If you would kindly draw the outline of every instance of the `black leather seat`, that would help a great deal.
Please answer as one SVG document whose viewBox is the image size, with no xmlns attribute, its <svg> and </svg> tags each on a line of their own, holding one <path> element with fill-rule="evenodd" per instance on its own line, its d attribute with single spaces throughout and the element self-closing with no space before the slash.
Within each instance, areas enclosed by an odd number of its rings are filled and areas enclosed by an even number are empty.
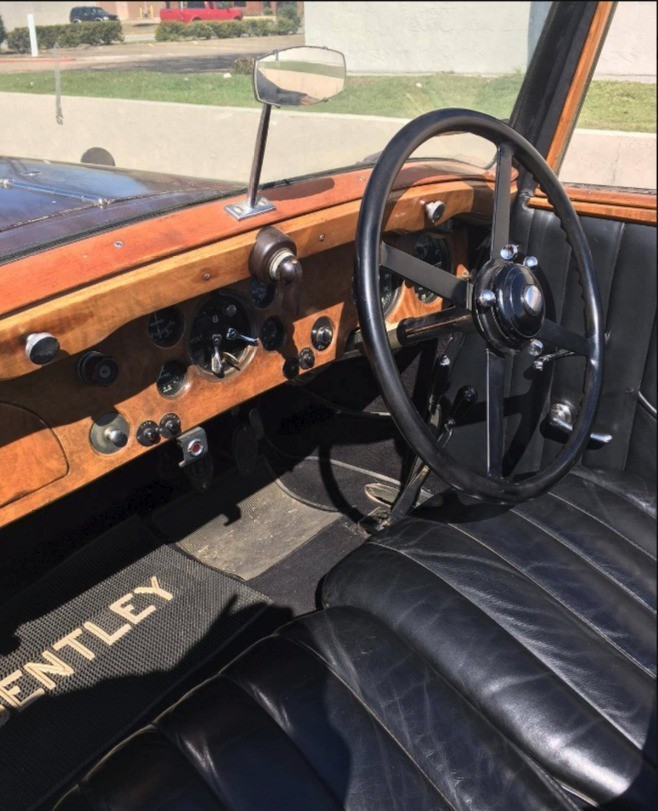
<svg viewBox="0 0 658 811">
<path fill-rule="evenodd" d="M 583 470 L 566 478 L 550 495 L 510 510 L 428 502 L 412 516 L 352 553 L 329 576 L 324 586 L 325 610 L 298 620 L 261 642 L 105 758 L 58 805 L 59 811 L 157 809 L 454 809 L 561 809 L 592 804 L 611 809 L 650 809 L 655 805 L 654 693 L 655 659 L 655 512 L 650 489 L 619 474 L 607 478 Z"/>
<path fill-rule="evenodd" d="M 424 657 L 452 685 L 508 737 L 576 795 L 605 808 L 655 809 L 656 541 L 655 495 L 634 476 L 599 474 L 582 469 L 564 479 L 549 495 L 510 509 L 456 503 L 439 508 L 436 501 L 429 501 L 412 516 L 350 555 L 331 573 L 324 587 L 324 604 L 361 606 L 379 618 Z"/>
<path fill-rule="evenodd" d="M 201 686 L 146 728 L 132 736 L 91 771 L 57 806 L 59 811 L 99 809 L 123 811 L 233 809 L 237 811 L 335 811 L 342 808 L 387 811 L 523 809 L 575 809 L 555 783 L 513 745 L 408 643 L 366 612 L 350 608 L 335 608 L 308 616 L 255 645 L 218 676 Z"/>
</svg>

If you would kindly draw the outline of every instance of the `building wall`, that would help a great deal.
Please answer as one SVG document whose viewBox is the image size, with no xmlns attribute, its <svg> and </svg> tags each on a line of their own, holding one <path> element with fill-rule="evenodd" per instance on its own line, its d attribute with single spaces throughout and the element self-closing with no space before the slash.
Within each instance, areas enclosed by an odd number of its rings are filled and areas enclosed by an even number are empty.
<svg viewBox="0 0 658 811">
<path fill-rule="evenodd" d="M 27 25 L 27 13 L 33 13 L 36 25 L 44 25 L 68 23 L 71 8 L 78 6 L 88 6 L 99 5 L 94 0 L 87 2 L 76 0 L 72 2 L 0 2 L 0 15 L 2 19 L 7 32 L 17 27 L 23 27 Z"/>
<path fill-rule="evenodd" d="M 546 2 L 362 2 L 323 0 L 309 0 L 305 4 L 305 31 L 307 44 L 322 45 L 344 51 L 349 72 L 378 73 L 423 73 L 446 72 L 493 75 L 525 70 L 551 4 Z M 597 74 L 623 79 L 643 77 L 656 79 L 656 2 L 619 2 Z"/>
</svg>

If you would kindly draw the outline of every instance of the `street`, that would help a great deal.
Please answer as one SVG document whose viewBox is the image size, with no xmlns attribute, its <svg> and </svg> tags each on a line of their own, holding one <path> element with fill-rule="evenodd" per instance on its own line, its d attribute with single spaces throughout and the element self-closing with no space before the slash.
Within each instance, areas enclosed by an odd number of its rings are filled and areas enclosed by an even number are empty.
<svg viewBox="0 0 658 811">
<path fill-rule="evenodd" d="M 18 73 L 52 71 L 55 61 L 59 60 L 61 70 L 82 70 L 105 71 L 109 70 L 152 71 L 183 74 L 192 73 L 215 72 L 232 68 L 234 61 L 241 57 L 258 57 L 271 52 L 304 44 L 304 34 L 297 34 L 289 36 L 261 37 L 174 42 L 159 42 L 151 41 L 129 42 L 108 46 L 80 47 L 69 49 L 60 49 L 56 55 L 54 51 L 45 51 L 35 58 L 28 55 L 0 54 L 0 73 Z"/>
</svg>

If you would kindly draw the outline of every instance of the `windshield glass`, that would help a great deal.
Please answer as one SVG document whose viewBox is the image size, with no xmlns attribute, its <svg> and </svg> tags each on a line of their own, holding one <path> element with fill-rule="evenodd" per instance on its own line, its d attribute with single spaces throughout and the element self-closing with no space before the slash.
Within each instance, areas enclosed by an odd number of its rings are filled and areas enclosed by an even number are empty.
<svg viewBox="0 0 658 811">
<path fill-rule="evenodd" d="M 247 185 L 261 107 L 254 97 L 252 76 L 254 59 L 276 50 L 307 44 L 324 46 L 344 53 L 348 74 L 344 91 L 325 103 L 273 110 L 262 178 L 265 183 L 372 162 L 404 122 L 432 109 L 458 106 L 484 111 L 501 118 L 509 117 L 551 4 L 547 2 L 352 2 L 112 3 L 81 4 L 47 2 L 36 4 L 0 2 L 6 41 L 0 54 L 0 155 L 115 166 L 130 169 L 206 178 L 243 187 Z M 447 136 L 425 145 L 421 155 L 486 165 L 492 157 L 491 146 L 471 136 Z M 31 39 L 27 10 L 32 8 L 37 40 Z"/>
</svg>

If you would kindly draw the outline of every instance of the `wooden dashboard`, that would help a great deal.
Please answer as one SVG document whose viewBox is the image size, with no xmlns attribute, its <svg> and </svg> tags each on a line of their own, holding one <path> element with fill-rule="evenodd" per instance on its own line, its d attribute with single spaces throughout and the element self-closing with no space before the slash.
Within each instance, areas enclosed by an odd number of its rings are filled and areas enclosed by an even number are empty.
<svg viewBox="0 0 658 811">
<path fill-rule="evenodd" d="M 357 215 L 367 173 L 354 173 L 354 177 L 339 176 L 329 189 L 295 195 L 283 188 L 276 214 L 237 224 L 224 211 L 226 200 L 195 207 L 47 251 L 3 267 L 18 281 L 0 313 L 0 467 L 0 527 L 82 486 L 150 450 L 136 440 L 136 431 L 146 421 L 158 422 L 167 414 L 176 414 L 183 432 L 287 380 L 285 361 L 313 347 L 312 332 L 319 318 L 329 319 L 335 333 L 328 348 L 313 351 L 315 370 L 341 357 L 358 321 L 351 288 Z M 220 379 L 198 368 L 191 354 L 190 335 L 197 313 L 217 292 L 239 303 L 249 317 L 251 335 L 259 335 L 267 319 L 279 319 L 284 335 L 278 348 L 268 352 L 262 344 L 247 351 L 238 370 L 232 368 Z M 485 175 L 465 179 L 438 175 L 435 168 L 415 165 L 392 196 L 386 223 L 386 232 L 422 233 L 427 227 L 425 204 L 439 199 L 446 205 L 442 220 L 462 216 L 491 217 L 491 178 Z M 259 229 L 273 222 L 296 242 L 303 269 L 303 282 L 295 316 L 284 304 L 281 289 L 266 307 L 255 306 L 247 261 Z M 387 318 L 391 323 L 440 310 L 441 300 L 424 301 L 411 284 L 403 283 L 396 291 Z M 101 453 L 89 442 L 94 423 L 109 413 L 120 414 L 127 427 L 127 444 L 109 453 Z M 79 361 L 90 349 L 113 359 L 119 368 L 117 379 L 109 386 L 87 384 L 79 377 Z M 37 369 L 25 356 L 25 337 L 44 330 L 58 337 L 62 349 L 53 363 Z M 152 312 L 174 307 L 183 329 L 172 346 L 157 346 L 148 332 Z M 447 236 L 454 272 L 467 273 L 465 228 L 459 225 Z M 170 361 L 185 373 L 179 392 L 170 397 L 157 382 L 162 369 Z M 114 245 L 129 243 L 128 258 Z M 77 261 L 78 271 L 58 263 Z M 19 283 L 31 273 L 30 287 Z M 140 232 L 139 247 L 131 241 Z"/>
</svg>

